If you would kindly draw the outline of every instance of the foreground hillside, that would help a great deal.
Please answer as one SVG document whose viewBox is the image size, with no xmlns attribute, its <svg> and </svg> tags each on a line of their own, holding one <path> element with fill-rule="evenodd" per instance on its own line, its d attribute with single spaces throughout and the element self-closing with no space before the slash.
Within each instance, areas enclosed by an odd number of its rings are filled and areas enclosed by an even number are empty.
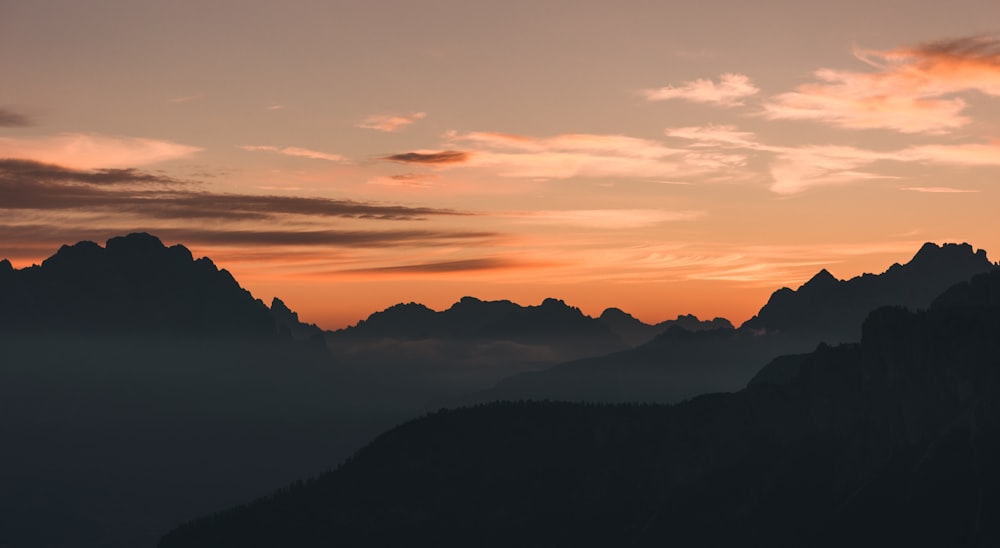
<svg viewBox="0 0 1000 548">
<path fill-rule="evenodd" d="M 928 312 L 883 307 L 866 318 L 861 343 L 821 347 L 801 358 L 792 374 L 758 382 L 738 393 L 703 396 L 676 406 L 601 406 L 559 403 L 500 403 L 437 413 L 387 432 L 334 472 L 291 487 L 250 504 L 185 525 L 163 538 L 161 547 L 290 546 L 622 546 L 735 546 L 996 546 L 1000 541 L 1000 359 L 1000 273 L 991 273 L 946 292 Z"/>
</svg>

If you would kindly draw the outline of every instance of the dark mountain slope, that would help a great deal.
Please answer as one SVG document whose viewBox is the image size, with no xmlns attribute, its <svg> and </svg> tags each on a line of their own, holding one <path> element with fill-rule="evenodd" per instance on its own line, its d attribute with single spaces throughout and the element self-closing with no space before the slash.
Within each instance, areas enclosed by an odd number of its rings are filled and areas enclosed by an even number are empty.
<svg viewBox="0 0 1000 548">
<path fill-rule="evenodd" d="M 737 329 L 721 329 L 692 335 L 672 327 L 644 345 L 615 354 L 563 363 L 541 371 L 518 374 L 502 380 L 493 388 L 457 403 L 470 403 L 500 400 L 539 399 L 614 402 L 639 401 L 672 403 L 707 392 L 736 390 L 743 387 L 762 366 L 777 356 L 811 351 L 820 342 L 830 343 L 856 341 L 860 335 L 860 326 L 868 312 L 882 306 L 903 306 L 914 309 L 926 308 L 936 296 L 954 284 L 967 280 L 977 274 L 996 269 L 982 250 L 976 252 L 967 244 L 946 244 L 940 247 L 929 242 L 905 265 L 894 265 L 880 275 L 867 274 L 845 281 L 837 280 L 825 269 L 796 290 L 785 288 L 776 291 L 756 316 Z"/>
<path fill-rule="evenodd" d="M 882 308 L 867 317 L 861 343 L 819 349 L 801 358 L 800 371 L 780 383 L 762 382 L 736 393 L 703 396 L 677 406 L 591 405 L 560 403 L 502 403 L 436 413 L 385 433 L 335 471 L 244 506 L 184 525 L 163 538 L 160 547 L 347 546 L 667 546 L 995 546 L 1000 544 L 1000 381 L 1000 307 L 984 306 L 940 307 L 916 314 L 900 308 Z M 1000 275 L 990 274 L 971 285 L 1000 290 Z"/>
<path fill-rule="evenodd" d="M 273 297 L 270 309 L 271 313 L 274 318 L 280 332 L 287 330 L 288 335 L 299 340 L 310 339 L 316 337 L 323 337 L 324 331 L 314 324 L 309 324 L 301 322 L 297 313 L 288 308 L 286 304 L 277 297 Z"/>
</svg>

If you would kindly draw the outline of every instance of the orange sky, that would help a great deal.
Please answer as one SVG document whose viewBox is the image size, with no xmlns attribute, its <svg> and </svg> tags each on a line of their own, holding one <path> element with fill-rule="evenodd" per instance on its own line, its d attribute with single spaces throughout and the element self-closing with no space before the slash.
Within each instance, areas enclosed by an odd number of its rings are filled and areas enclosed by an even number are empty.
<svg viewBox="0 0 1000 548">
<path fill-rule="evenodd" d="M 559 297 L 593 315 L 615 305 L 650 323 L 688 313 L 742 322 L 780 285 L 798 286 L 822 267 L 844 278 L 907 261 L 924 241 L 968 243 L 1000 254 L 996 183 L 1000 172 L 1000 35 L 983 24 L 1000 20 L 996 1 L 918 2 L 702 2 L 606 1 L 419 2 L 304 2 L 3 2 L 0 11 L 0 255 L 23 267 L 52 254 L 62 244 L 144 230 L 213 258 L 262 300 L 279 295 L 306 320 L 336 329 L 403 300 L 444 308 L 464 295 L 536 304 L 546 297 Z"/>
</svg>

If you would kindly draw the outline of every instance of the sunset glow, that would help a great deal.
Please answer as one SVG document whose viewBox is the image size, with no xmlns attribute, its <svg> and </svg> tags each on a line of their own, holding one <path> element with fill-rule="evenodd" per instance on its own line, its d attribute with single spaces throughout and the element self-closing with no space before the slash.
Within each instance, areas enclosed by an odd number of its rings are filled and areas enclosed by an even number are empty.
<svg viewBox="0 0 1000 548">
<path fill-rule="evenodd" d="M 558 297 L 592 315 L 616 306 L 649 323 L 692 312 L 702 318 L 726 316 L 737 325 L 751 316 L 777 287 L 800 285 L 823 267 L 843 279 L 909 260 L 923 242 L 968 242 L 1000 258 L 997 185 L 1000 181 L 1000 34 L 1000 2 L 967 0 L 901 9 L 899 3 L 850 1 L 837 3 L 769 2 L 766 8 L 731 2 L 430 2 L 166 2 L 5 2 L 0 12 L 0 255 L 20 268 L 43 260 L 64 244 L 144 230 L 212 259 L 261 300 L 279 296 L 305 320 L 333 330 L 399 302 L 416 301 L 441 310 L 465 295 L 531 304 Z"/>
</svg>

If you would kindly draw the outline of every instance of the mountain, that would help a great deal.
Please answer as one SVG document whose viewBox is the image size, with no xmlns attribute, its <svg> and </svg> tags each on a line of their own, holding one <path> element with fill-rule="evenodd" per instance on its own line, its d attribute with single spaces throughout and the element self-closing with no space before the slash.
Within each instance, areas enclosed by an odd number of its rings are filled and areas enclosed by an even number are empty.
<svg viewBox="0 0 1000 548">
<path fill-rule="evenodd" d="M 273 297 L 270 309 L 272 315 L 278 327 L 279 332 L 287 330 L 288 335 L 297 340 L 309 339 L 323 336 L 324 331 L 314 324 L 308 324 L 300 321 L 297 313 L 293 311 L 278 297 Z"/>
<path fill-rule="evenodd" d="M 735 393 L 706 395 L 677 405 L 592 405 L 544 402 L 504 402 L 435 413 L 386 432 L 333 472 L 293 485 L 251 503 L 183 525 L 162 538 L 161 548 L 288 546 L 590 546 L 941 546 L 1000 546 L 1000 542 L 1000 430 L 1000 306 L 979 296 L 1000 294 L 1000 272 L 973 278 L 958 306 L 942 300 L 931 309 L 913 313 L 900 307 L 879 308 L 865 319 L 860 343 L 821 347 L 794 359 L 795 373 L 759 382 Z"/>
<path fill-rule="evenodd" d="M 159 239 L 146 233 L 136 233 L 110 239 L 104 248 L 93 242 L 81 242 L 71 246 L 65 245 L 40 265 L 14 271 L 8 262 L 0 279 L 0 327 L 6 331 L 29 332 L 36 331 L 78 333 L 98 333 L 108 331 L 124 333 L 154 333 L 191 336 L 220 336 L 265 337 L 276 334 L 275 322 L 267 307 L 241 287 L 226 270 L 220 270 L 207 258 L 193 259 L 191 252 L 180 244 L 166 248 Z"/>
<path fill-rule="evenodd" d="M 882 306 L 902 306 L 914 309 L 927 308 L 936 296 L 952 285 L 998 268 L 987 259 L 985 251 L 974 251 L 969 244 L 946 244 L 942 246 L 927 242 L 906 265 L 895 264 L 881 274 L 867 274 L 848 280 L 838 280 L 825 268 L 796 290 L 785 288 L 775 291 L 757 314 L 737 329 L 720 328 L 695 333 L 673 326 L 643 345 L 621 352 L 562 363 L 540 371 L 525 372 L 503 379 L 490 389 L 477 394 L 452 401 L 456 405 L 502 400 L 543 399 L 572 401 L 621 402 L 637 401 L 673 403 L 704 393 L 739 390 L 769 361 L 780 355 L 808 352 L 821 343 L 855 342 L 860 335 L 860 326 L 868 312 Z"/>
<path fill-rule="evenodd" d="M 722 329 L 730 329 L 734 326 L 726 318 L 718 318 L 702 321 L 694 315 L 679 315 L 675 320 L 667 320 L 654 325 L 644 323 L 618 308 L 609 308 L 604 310 L 598 319 L 627 344 L 634 347 L 649 341 L 669 328 L 675 326 L 682 328 L 688 331 L 696 331 Z"/>
<path fill-rule="evenodd" d="M 104 247 L 90 241 L 64 247 L 37 266 L 14 270 L 9 261 L 0 261 L 0 486 L 0 546 L 141 548 L 154 545 L 165 530 L 184 520 L 238 503 L 300 477 L 316 474 L 350 454 L 384 428 L 413 415 L 423 402 L 334 360 L 320 341 L 297 341 L 278 330 L 275 319 L 296 316 L 276 301 L 271 311 L 207 258 L 195 259 L 184 246 L 165 247 L 154 235 L 134 234 L 110 239 Z"/>
<path fill-rule="evenodd" d="M 740 327 L 760 332 L 782 333 L 825 341 L 829 343 L 856 341 L 860 333 L 860 324 L 869 311 L 881 306 L 898 305 L 913 309 L 926 308 L 941 291 L 957 282 L 967 280 L 973 276 L 997 268 L 988 259 L 985 250 L 975 250 L 968 244 L 945 244 L 941 246 L 927 242 L 906 265 L 895 264 L 880 275 L 866 274 L 847 280 L 839 280 L 824 269 L 796 290 L 785 288 L 776 291 L 755 316 Z"/>
<path fill-rule="evenodd" d="M 371 315 L 354 326 L 326 334 L 327 345 L 335 355 L 356 368 L 379 374 L 382 378 L 398 380 L 405 379 L 411 389 L 427 398 L 447 397 L 487 388 L 504 377 L 520 372 L 537 370 L 566 360 L 605 354 L 628 347 L 604 321 L 584 315 L 578 308 L 567 305 L 564 301 L 550 298 L 535 306 L 523 306 L 506 300 L 484 301 L 471 297 L 464 297 L 446 310 L 435 311 L 419 303 L 399 304 Z"/>
</svg>

